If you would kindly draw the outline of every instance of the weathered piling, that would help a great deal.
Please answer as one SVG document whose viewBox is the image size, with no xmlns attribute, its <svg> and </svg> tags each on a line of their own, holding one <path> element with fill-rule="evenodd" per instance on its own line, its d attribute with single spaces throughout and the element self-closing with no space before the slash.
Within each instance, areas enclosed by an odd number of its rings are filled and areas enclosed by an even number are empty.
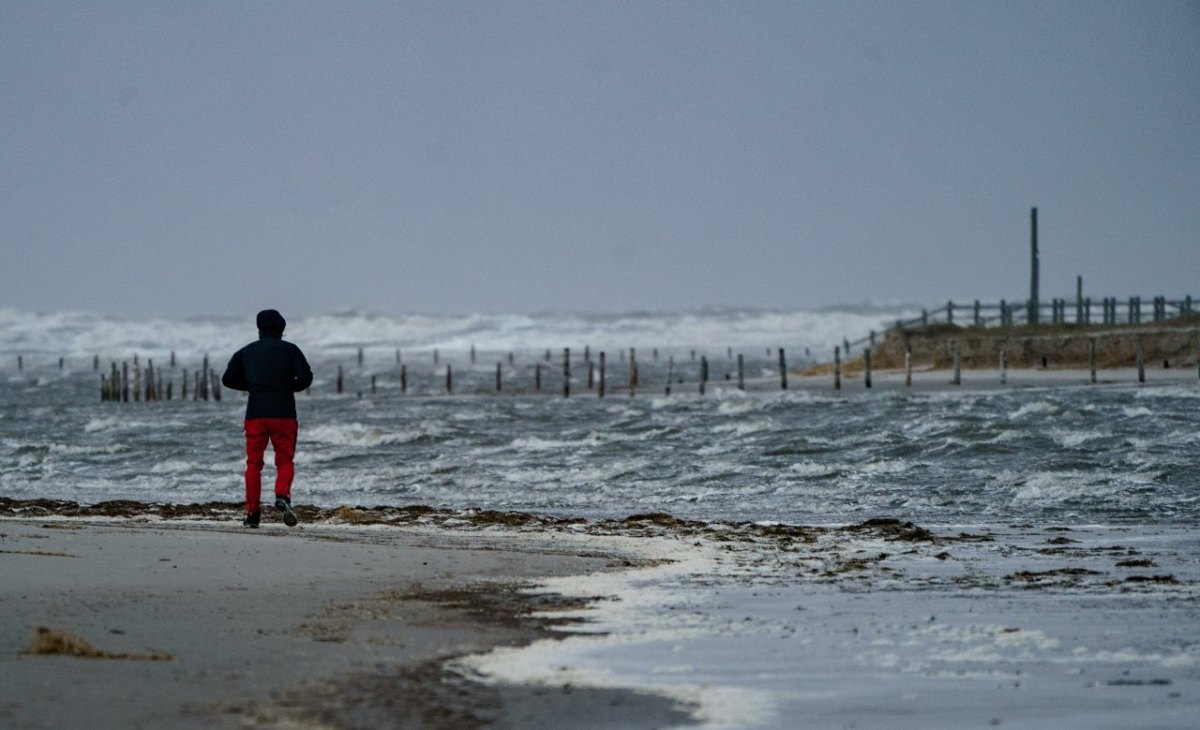
<svg viewBox="0 0 1200 730">
<path fill-rule="evenodd" d="M 446 389 L 447 395 L 453 395 L 453 378 L 452 365 L 447 363 L 446 370 Z"/>
<path fill-rule="evenodd" d="M 702 355 L 700 361 L 699 393 L 703 396 L 706 392 L 706 386 L 709 375 L 708 361 L 706 356 Z"/>
<path fill-rule="evenodd" d="M 188 371 L 185 367 L 182 374 L 181 395 L 181 400 L 186 400 L 188 392 Z"/>
<path fill-rule="evenodd" d="M 99 356 L 94 354 L 93 361 L 93 368 L 94 372 L 99 370 Z"/>
<path fill-rule="evenodd" d="M 665 389 L 665 395 L 670 396 L 671 394 L 674 364 L 674 360 L 673 356 L 669 356 L 668 363 L 668 370 Z"/>
<path fill-rule="evenodd" d="M 400 382 L 401 394 L 406 394 L 408 385 L 407 376 L 406 365 L 402 364 L 400 368 Z"/>
<path fill-rule="evenodd" d="M 23 371 L 23 356 L 19 355 L 18 356 L 17 358 L 18 362 L 18 371 L 21 372 Z"/>
<path fill-rule="evenodd" d="M 956 386 L 961 386 L 961 353 L 959 345 L 956 342 L 954 349 L 954 354 L 953 377 L 952 384 Z"/>
<path fill-rule="evenodd" d="M 209 373 L 212 384 L 212 392 L 213 400 L 218 402 L 221 401 L 222 393 L 220 379 L 215 370 L 210 370 Z"/>
<path fill-rule="evenodd" d="M 541 388 L 541 362 L 535 362 L 534 387 L 535 391 L 540 392 Z"/>
<path fill-rule="evenodd" d="M 835 346 L 834 361 L 834 386 L 835 390 L 841 390 L 841 351 L 840 347 Z"/>
<path fill-rule="evenodd" d="M 738 389 L 743 391 L 745 390 L 744 373 L 744 357 L 742 353 L 739 353 L 737 357 L 737 375 Z"/>
<path fill-rule="evenodd" d="M 587 364 L 588 368 L 587 383 L 587 388 L 590 392 L 594 387 L 594 363 L 590 359 L 586 359 Z"/>
<path fill-rule="evenodd" d="M 336 380 L 336 394 L 342 394 L 344 390 L 344 376 L 343 367 L 339 364 L 338 366 Z"/>
<path fill-rule="evenodd" d="M 170 358 L 169 365 L 173 370 L 176 366 L 176 354 L 173 349 L 170 353 Z"/>
<path fill-rule="evenodd" d="M 207 354 L 204 355 L 202 363 L 202 373 L 199 378 L 202 384 L 201 387 L 203 400 L 208 401 L 209 399 L 209 381 L 208 374 L 210 370 L 209 362 L 209 358 Z"/>
<path fill-rule="evenodd" d="M 606 376 L 606 353 L 602 350 L 599 354 L 599 372 L 598 395 L 599 399 L 605 397 Z"/>
<path fill-rule="evenodd" d="M 129 370 L 127 361 L 123 361 L 122 366 L 121 391 L 121 402 L 129 402 Z"/>
<path fill-rule="evenodd" d="M 361 346 L 357 350 L 357 363 L 359 368 L 363 367 L 364 359 L 364 352 Z"/>
<path fill-rule="evenodd" d="M 636 354 L 635 348 L 629 348 L 629 373 L 628 380 L 630 397 L 634 397 L 638 384 L 638 372 Z"/>
<path fill-rule="evenodd" d="M 788 390 L 788 384 L 786 358 L 784 348 L 779 348 L 778 353 L 778 360 L 781 383 L 781 390 Z"/>
<path fill-rule="evenodd" d="M 864 384 L 866 388 L 872 388 L 872 379 L 871 348 L 864 348 L 863 359 L 864 357 Z"/>
<path fill-rule="evenodd" d="M 1138 378 L 1138 383 L 1145 383 L 1144 352 L 1144 339 L 1139 336 L 1137 341 L 1136 350 L 1136 359 Z"/>
<path fill-rule="evenodd" d="M 498 394 L 502 391 L 502 363 L 497 361 L 495 369 L 495 389 Z"/>
<path fill-rule="evenodd" d="M 141 366 L 135 361 L 134 369 L 133 392 L 133 398 L 134 402 L 141 402 Z"/>
<path fill-rule="evenodd" d="M 1093 337 L 1088 339 L 1088 353 L 1089 371 L 1090 375 L 1089 382 L 1094 385 L 1097 381 L 1096 350 L 1096 339 Z"/>
<path fill-rule="evenodd" d="M 905 384 L 908 388 L 912 386 L 912 356 L 911 349 L 906 349 L 904 358 L 905 366 Z"/>
<path fill-rule="evenodd" d="M 563 398 L 569 398 L 570 394 L 570 348 L 564 348 L 563 355 Z"/>
</svg>

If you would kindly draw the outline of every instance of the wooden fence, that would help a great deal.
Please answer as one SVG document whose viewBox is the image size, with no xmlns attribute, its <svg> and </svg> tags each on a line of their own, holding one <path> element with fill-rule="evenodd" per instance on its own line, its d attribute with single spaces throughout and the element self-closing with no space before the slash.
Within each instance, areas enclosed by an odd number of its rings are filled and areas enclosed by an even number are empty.
<svg viewBox="0 0 1200 730">
<path fill-rule="evenodd" d="M 1162 322 L 1197 313 L 1193 297 L 1189 295 L 1179 299 L 1170 299 L 1164 296 L 1151 297 L 1145 303 L 1141 297 L 1122 299 L 1108 296 L 1094 301 L 1091 297 L 1057 298 L 1033 306 L 1029 300 L 1002 300 L 993 304 L 981 303 L 979 299 L 967 304 L 948 301 L 945 306 L 932 310 L 923 310 L 920 316 L 905 320 L 897 320 L 891 329 L 904 330 L 927 327 L 938 323 L 979 328 L 1054 325 L 1100 325 L 1139 324 L 1147 322 Z M 842 352 L 848 356 L 854 348 L 874 347 L 880 333 L 871 330 L 866 336 L 853 340 L 843 339 Z"/>
</svg>

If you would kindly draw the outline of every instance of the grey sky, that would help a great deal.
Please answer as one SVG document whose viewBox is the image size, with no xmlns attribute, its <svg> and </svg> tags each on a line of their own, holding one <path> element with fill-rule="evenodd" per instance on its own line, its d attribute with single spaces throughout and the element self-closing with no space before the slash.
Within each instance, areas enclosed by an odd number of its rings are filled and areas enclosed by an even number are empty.
<svg viewBox="0 0 1200 730">
<path fill-rule="evenodd" d="M 672 309 L 717 305 L 805 308 L 866 300 L 935 304 L 948 298 L 1018 297 L 1027 294 L 1029 207 L 1039 206 L 1043 297 L 1073 294 L 1076 273 L 1093 295 L 1200 294 L 1200 2 L 789 2 L 306 3 L 298 2 L 0 2 L 0 306 L 42 310 L 78 309 L 132 316 L 238 313 L 272 305 L 296 316 L 358 307 L 386 313 L 421 312 Z"/>
</svg>

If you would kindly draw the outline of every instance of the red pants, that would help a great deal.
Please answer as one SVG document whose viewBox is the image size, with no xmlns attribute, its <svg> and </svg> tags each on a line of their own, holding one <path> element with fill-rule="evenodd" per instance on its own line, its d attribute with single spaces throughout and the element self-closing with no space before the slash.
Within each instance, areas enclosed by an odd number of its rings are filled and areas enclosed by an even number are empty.
<svg viewBox="0 0 1200 730">
<path fill-rule="evenodd" d="M 276 470 L 275 497 L 289 497 L 294 475 L 293 460 L 298 428 L 297 420 L 289 418 L 257 418 L 244 420 L 246 438 L 247 468 L 245 473 L 246 509 L 249 514 L 260 510 L 261 479 L 264 462 L 264 453 L 269 440 L 273 448 Z"/>
</svg>

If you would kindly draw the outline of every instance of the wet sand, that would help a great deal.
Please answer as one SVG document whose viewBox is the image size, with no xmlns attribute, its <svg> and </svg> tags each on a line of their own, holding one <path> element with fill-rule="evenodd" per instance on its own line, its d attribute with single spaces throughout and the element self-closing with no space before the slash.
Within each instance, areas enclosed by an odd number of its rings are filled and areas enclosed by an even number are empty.
<svg viewBox="0 0 1200 730">
<path fill-rule="evenodd" d="M 552 622 L 529 615 L 535 610 L 557 607 L 558 597 L 521 591 L 543 577 L 588 573 L 626 564 L 621 556 L 579 550 L 578 541 L 556 546 L 554 536 L 338 524 L 308 524 L 292 530 L 270 522 L 257 531 L 241 528 L 227 515 L 207 521 L 64 517 L 30 508 L 21 518 L 0 518 L 0 710 L 0 726 L 27 728 L 112 727 L 242 727 L 247 726 L 449 728 L 493 727 L 644 728 L 687 725 L 688 709 L 659 696 L 619 690 L 484 685 L 445 669 L 446 660 L 499 646 L 518 646 L 552 635 Z"/>
</svg>

